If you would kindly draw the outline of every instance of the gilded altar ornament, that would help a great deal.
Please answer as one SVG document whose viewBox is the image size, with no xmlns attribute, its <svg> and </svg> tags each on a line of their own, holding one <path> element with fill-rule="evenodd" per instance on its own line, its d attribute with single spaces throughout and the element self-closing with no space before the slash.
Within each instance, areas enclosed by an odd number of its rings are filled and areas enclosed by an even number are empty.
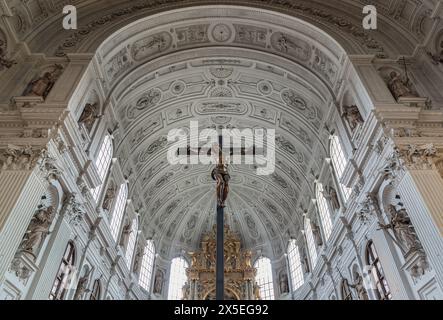
<svg viewBox="0 0 443 320">
<path fill-rule="evenodd" d="M 224 249 L 225 271 L 225 299 L 242 300 L 251 300 L 256 299 L 254 295 L 254 289 L 256 269 L 252 267 L 252 251 L 242 249 L 240 236 L 230 230 L 229 226 L 224 225 Z M 213 226 L 212 231 L 202 236 L 201 249 L 193 252 L 188 252 L 191 261 L 190 266 L 186 271 L 187 277 L 187 283 L 182 289 L 183 299 L 190 300 L 208 300 L 215 299 L 216 279 L 215 275 L 216 257 L 215 253 L 216 243 L 216 226 Z"/>
</svg>

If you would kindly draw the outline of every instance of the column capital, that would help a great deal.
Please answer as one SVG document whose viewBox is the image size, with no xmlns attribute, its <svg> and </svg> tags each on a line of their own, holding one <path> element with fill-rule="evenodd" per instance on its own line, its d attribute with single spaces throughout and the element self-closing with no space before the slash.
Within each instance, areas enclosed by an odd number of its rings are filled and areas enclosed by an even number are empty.
<svg viewBox="0 0 443 320">
<path fill-rule="evenodd" d="M 45 146 L 39 146 L 37 147 L 28 145 L 21 146 L 10 144 L 0 152 L 2 163 L 1 171 L 30 171 L 34 169 L 42 155 L 45 149 Z"/>
<path fill-rule="evenodd" d="M 399 156 L 406 168 L 410 170 L 430 170 L 435 169 L 435 160 L 439 157 L 439 153 L 437 147 L 432 143 L 419 145 L 413 144 L 401 145 L 397 148 Z"/>
</svg>

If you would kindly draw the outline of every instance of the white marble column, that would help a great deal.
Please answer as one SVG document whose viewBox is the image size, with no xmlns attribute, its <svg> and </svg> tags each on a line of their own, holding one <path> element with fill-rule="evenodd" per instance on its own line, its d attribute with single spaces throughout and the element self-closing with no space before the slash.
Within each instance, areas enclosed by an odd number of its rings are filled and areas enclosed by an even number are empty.
<svg viewBox="0 0 443 320">
<path fill-rule="evenodd" d="M 8 269 L 32 217 L 35 212 L 46 189 L 46 182 L 39 176 L 38 167 L 32 171 L 28 170 L 2 170 L 0 173 L 0 264 L 0 286 L 3 282 L 5 273 Z"/>
<path fill-rule="evenodd" d="M 412 223 L 426 253 L 428 261 L 435 271 L 437 280 L 441 288 L 443 288 L 443 238 L 442 234 L 443 226 L 443 180 L 437 171 L 428 169 L 429 170 L 409 170 L 400 182 L 397 189 L 403 203 L 412 222 Z"/>
</svg>

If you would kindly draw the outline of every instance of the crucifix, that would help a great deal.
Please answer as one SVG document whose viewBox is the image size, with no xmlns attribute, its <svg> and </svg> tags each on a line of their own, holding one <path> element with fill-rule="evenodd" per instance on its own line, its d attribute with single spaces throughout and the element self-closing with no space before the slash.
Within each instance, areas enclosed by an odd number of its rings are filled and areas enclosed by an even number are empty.
<svg viewBox="0 0 443 320">
<path fill-rule="evenodd" d="M 223 144 L 223 140 L 222 136 L 219 136 L 219 144 L 213 149 L 218 150 L 218 159 L 216 162 L 216 166 L 212 171 L 211 176 L 216 182 L 217 208 L 217 219 L 216 224 L 217 228 L 216 255 L 216 300 L 224 300 L 224 210 L 229 190 L 229 183 L 230 177 L 227 170 L 227 165 L 224 158 L 222 148 Z M 214 152 L 214 156 L 216 156 L 216 152 Z"/>
</svg>

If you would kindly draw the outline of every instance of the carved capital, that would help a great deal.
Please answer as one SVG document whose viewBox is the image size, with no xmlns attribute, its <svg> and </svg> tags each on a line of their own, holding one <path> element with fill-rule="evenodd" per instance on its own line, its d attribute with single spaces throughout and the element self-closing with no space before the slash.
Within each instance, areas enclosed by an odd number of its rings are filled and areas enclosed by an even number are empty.
<svg viewBox="0 0 443 320">
<path fill-rule="evenodd" d="M 434 159 L 437 157 L 438 151 L 433 144 L 417 145 L 410 144 L 405 146 L 401 146 L 398 150 L 400 158 L 407 169 L 414 170 L 429 170 L 435 168 Z"/>
<path fill-rule="evenodd" d="M 37 149 L 29 145 L 27 146 L 18 146 L 10 144 L 1 154 L 2 170 L 13 171 L 28 171 L 33 169 L 36 165 L 41 155 L 42 149 Z"/>
</svg>

